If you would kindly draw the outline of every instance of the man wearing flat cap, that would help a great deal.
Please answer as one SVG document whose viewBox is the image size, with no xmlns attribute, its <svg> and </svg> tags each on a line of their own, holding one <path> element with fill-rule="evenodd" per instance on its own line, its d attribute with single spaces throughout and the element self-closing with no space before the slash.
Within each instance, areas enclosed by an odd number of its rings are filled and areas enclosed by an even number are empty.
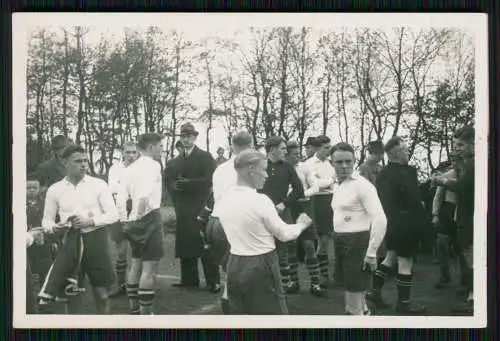
<svg viewBox="0 0 500 341">
<path fill-rule="evenodd" d="M 188 288 L 194 288 L 199 286 L 198 264 L 198 258 L 201 258 L 207 286 L 213 292 L 220 292 L 220 281 L 218 268 L 208 254 L 204 252 L 204 244 L 200 234 L 203 224 L 196 218 L 203 207 L 212 187 L 212 176 L 215 169 L 215 162 L 211 154 L 198 148 L 195 144 L 198 133 L 192 123 L 186 123 L 181 126 L 180 139 L 184 149 L 175 166 L 174 178 L 167 180 L 171 187 L 177 220 L 175 252 L 181 263 L 181 282 L 174 284 L 175 287 Z"/>
</svg>

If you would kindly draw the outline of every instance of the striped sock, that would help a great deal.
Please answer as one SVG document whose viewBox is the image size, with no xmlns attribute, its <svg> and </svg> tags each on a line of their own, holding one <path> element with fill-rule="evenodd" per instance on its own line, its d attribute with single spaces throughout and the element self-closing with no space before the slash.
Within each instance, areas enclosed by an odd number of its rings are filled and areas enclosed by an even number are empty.
<svg viewBox="0 0 500 341">
<path fill-rule="evenodd" d="M 116 260 L 115 267 L 115 271 L 117 275 L 118 283 L 119 286 L 123 285 L 126 281 L 127 262 L 127 260 L 125 259 L 123 260 Z"/>
<path fill-rule="evenodd" d="M 319 264 L 320 273 L 321 277 L 328 279 L 328 273 L 329 275 L 328 268 L 329 262 L 328 258 L 328 254 L 318 254 L 317 257 Z"/>
<path fill-rule="evenodd" d="M 290 267 L 290 278 L 291 282 L 299 283 L 297 282 L 299 281 L 298 274 L 298 260 L 296 254 L 297 253 L 293 253 L 289 254 L 289 259 L 288 259 Z"/>
<path fill-rule="evenodd" d="M 305 260 L 306 268 L 309 274 L 311 285 L 318 285 L 319 283 L 319 268 L 318 259 L 316 258 L 306 258 Z"/>
<path fill-rule="evenodd" d="M 138 292 L 139 297 L 140 313 L 142 315 L 151 315 L 152 313 L 152 308 L 155 296 L 155 291 L 152 289 L 146 289 L 140 288 Z"/>
<path fill-rule="evenodd" d="M 282 284 L 285 289 L 289 284 L 290 282 L 290 265 L 289 267 L 288 263 L 281 263 L 280 261 L 280 269 Z"/>
<path fill-rule="evenodd" d="M 376 293 L 380 293 L 390 270 L 391 269 L 383 264 L 380 264 L 377 268 L 374 275 L 373 276 L 373 291 Z"/>
<path fill-rule="evenodd" d="M 127 284 L 127 294 L 129 301 L 129 306 L 131 314 L 139 314 L 139 298 L 138 293 L 139 287 L 138 289 L 138 284 Z"/>
<path fill-rule="evenodd" d="M 397 279 L 396 277 L 398 296 L 398 305 L 408 305 L 410 301 L 410 294 L 412 283 L 412 275 L 405 275 L 397 273 Z"/>
</svg>

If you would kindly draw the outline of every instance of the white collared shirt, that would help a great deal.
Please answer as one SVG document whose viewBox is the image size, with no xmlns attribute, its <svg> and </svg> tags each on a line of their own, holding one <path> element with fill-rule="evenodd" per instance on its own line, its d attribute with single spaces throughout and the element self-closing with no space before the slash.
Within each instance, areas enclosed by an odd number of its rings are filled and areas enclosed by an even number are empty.
<svg viewBox="0 0 500 341">
<path fill-rule="evenodd" d="M 365 231 L 371 231 L 369 244 L 367 248 L 366 256 L 375 257 L 378 249 L 385 235 L 387 224 L 387 219 L 380 201 L 375 187 L 371 182 L 357 173 L 354 173 L 337 186 L 332 201 L 332 208 L 334 212 L 334 230 L 338 233 L 349 233 Z"/>
<path fill-rule="evenodd" d="M 315 187 L 318 189 L 315 191 L 310 191 L 314 193 L 308 193 L 311 195 L 333 194 L 334 189 L 334 185 L 336 178 L 335 170 L 328 159 L 322 161 L 315 155 L 303 162 L 300 168 L 304 174 L 307 187 L 305 189 L 307 190 Z"/>
<path fill-rule="evenodd" d="M 237 173 L 234 164 L 235 156 L 218 166 L 215 170 L 212 177 L 212 181 L 214 202 L 214 206 L 212 214 L 215 218 L 219 204 L 218 206 L 219 201 L 228 190 L 237 183 Z"/>
<path fill-rule="evenodd" d="M 124 221 L 127 219 L 126 202 L 130 198 L 126 190 L 125 186 L 128 182 L 128 178 L 130 175 L 130 170 L 133 163 L 126 167 L 121 161 L 120 163 L 113 165 L 110 169 L 108 177 L 108 183 L 113 194 L 115 199 L 115 203 L 119 213 L 120 221 Z"/>
<path fill-rule="evenodd" d="M 143 155 L 132 164 L 129 167 L 129 172 L 126 178 L 125 189 L 125 194 L 131 198 L 132 202 L 132 209 L 128 219 L 133 221 L 139 219 L 143 216 L 152 211 L 160 208 L 161 202 L 162 184 L 161 167 L 160 163 L 148 156 Z M 138 208 L 140 200 L 146 200 L 147 203 L 145 211 L 141 217 L 138 216 Z"/>
<path fill-rule="evenodd" d="M 96 229 L 113 223 L 118 221 L 119 216 L 109 187 L 104 180 L 85 175 L 81 181 L 75 186 L 66 178 L 50 186 L 46 194 L 44 209 L 44 214 L 42 222 L 42 226 L 49 229 L 55 225 L 56 214 L 59 214 L 62 223 L 66 222 L 68 218 L 74 215 L 80 215 L 86 218 L 93 219 L 95 226 L 82 229 L 83 233 L 91 232 Z"/>
<path fill-rule="evenodd" d="M 299 224 L 287 224 L 280 218 L 272 201 L 264 194 L 259 193 L 254 189 L 247 187 L 236 185 L 230 188 L 219 201 L 220 205 L 218 212 L 219 219 L 227 237 L 230 247 L 231 254 L 242 256 L 253 256 L 267 253 L 275 249 L 275 237 L 280 240 L 286 242 L 297 238 L 306 226 Z"/>
</svg>

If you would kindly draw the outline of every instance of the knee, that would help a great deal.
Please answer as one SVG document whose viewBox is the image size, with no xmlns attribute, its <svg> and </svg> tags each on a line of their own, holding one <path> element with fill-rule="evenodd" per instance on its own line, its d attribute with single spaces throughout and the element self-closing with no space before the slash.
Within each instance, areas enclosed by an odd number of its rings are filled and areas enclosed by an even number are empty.
<svg viewBox="0 0 500 341">
<path fill-rule="evenodd" d="M 412 258 L 398 257 L 397 262 L 398 260 L 398 272 L 402 274 L 409 275 L 412 273 L 413 260 Z"/>
</svg>

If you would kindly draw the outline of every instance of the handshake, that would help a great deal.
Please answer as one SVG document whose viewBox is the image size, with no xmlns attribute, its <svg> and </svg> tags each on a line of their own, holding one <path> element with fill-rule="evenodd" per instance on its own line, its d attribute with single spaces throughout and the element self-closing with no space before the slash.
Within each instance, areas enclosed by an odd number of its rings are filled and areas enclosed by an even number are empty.
<svg viewBox="0 0 500 341">
<path fill-rule="evenodd" d="M 297 219 L 297 224 L 300 225 L 304 226 L 304 229 L 310 226 L 312 223 L 313 222 L 311 218 L 305 213 L 301 213 Z"/>
</svg>

